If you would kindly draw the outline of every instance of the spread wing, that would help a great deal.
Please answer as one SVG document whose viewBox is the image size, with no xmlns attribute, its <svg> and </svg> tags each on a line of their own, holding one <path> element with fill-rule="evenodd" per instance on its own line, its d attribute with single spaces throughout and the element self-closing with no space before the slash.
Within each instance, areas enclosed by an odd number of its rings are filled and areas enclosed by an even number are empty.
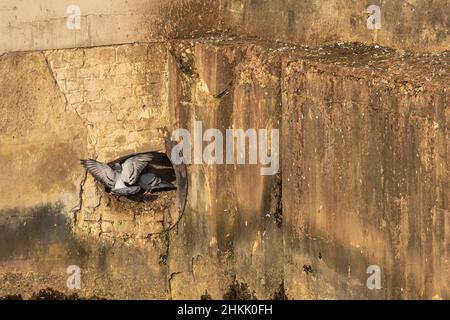
<svg viewBox="0 0 450 320">
<path fill-rule="evenodd" d="M 141 172 L 153 158 L 152 154 L 147 153 L 145 154 L 141 154 L 131 157 L 125 161 L 122 165 L 122 172 L 121 177 L 124 182 L 130 185 L 134 185 L 137 181 Z"/>
<path fill-rule="evenodd" d="M 112 168 L 106 164 L 90 159 L 88 160 L 80 160 L 81 164 L 95 179 L 100 181 L 109 187 L 114 188 L 116 177 L 116 175 Z"/>
</svg>

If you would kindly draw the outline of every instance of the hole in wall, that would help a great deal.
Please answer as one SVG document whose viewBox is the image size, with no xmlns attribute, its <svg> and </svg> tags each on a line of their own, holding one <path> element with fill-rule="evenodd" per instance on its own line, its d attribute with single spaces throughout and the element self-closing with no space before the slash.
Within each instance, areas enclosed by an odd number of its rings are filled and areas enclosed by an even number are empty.
<svg viewBox="0 0 450 320">
<path fill-rule="evenodd" d="M 156 212 L 154 211 L 164 212 L 163 223 L 163 231 L 152 233 L 149 234 L 161 233 L 165 232 L 173 228 L 178 223 L 182 216 L 186 203 L 188 188 L 186 164 L 181 164 L 173 165 L 168 156 L 171 152 L 176 143 L 166 137 L 166 153 L 160 152 L 151 152 L 156 156 L 149 163 L 143 172 L 149 172 L 154 173 L 161 177 L 164 181 L 171 183 L 175 188 L 171 188 L 168 190 L 163 189 L 156 191 L 150 195 L 144 195 L 143 191 L 135 195 L 123 196 L 109 195 L 109 205 L 113 212 L 128 211 L 132 211 L 135 215 L 140 216 L 148 212 Z M 138 153 L 127 155 L 109 162 L 108 165 L 112 166 L 116 163 L 121 164 L 131 157 L 142 153 Z M 103 190 L 108 193 L 112 190 L 102 185 Z"/>
<path fill-rule="evenodd" d="M 162 195 L 166 194 L 168 191 L 172 191 L 177 189 L 176 174 L 173 166 L 169 158 L 165 153 L 159 152 L 150 151 L 154 157 L 154 158 L 144 169 L 141 174 L 151 173 L 155 174 L 159 177 L 164 181 L 170 183 L 175 187 L 172 187 L 161 188 L 153 191 L 151 195 L 144 195 L 145 190 L 140 190 L 137 194 L 125 196 L 121 196 L 135 202 L 141 202 L 154 201 Z M 107 165 L 112 166 L 117 163 L 122 165 L 125 161 L 131 157 L 141 154 L 147 153 L 146 151 L 141 153 L 135 153 L 124 156 L 109 162 Z M 104 185 L 105 192 L 110 193 L 111 189 Z"/>
<path fill-rule="evenodd" d="M 177 143 L 172 141 L 165 134 L 166 152 L 149 151 L 138 153 L 129 154 L 105 163 L 112 168 L 117 164 L 121 165 L 131 157 L 148 153 L 153 154 L 149 162 L 147 157 L 142 157 L 146 164 L 140 175 L 151 173 L 156 174 L 161 180 L 150 177 L 141 176 L 137 183 L 130 187 L 141 187 L 137 194 L 132 195 L 113 191 L 95 177 L 97 190 L 103 193 L 100 212 L 100 223 L 91 224 L 91 220 L 81 219 L 79 224 L 82 230 L 112 238 L 135 239 L 147 238 L 153 235 L 163 234 L 177 225 L 181 218 L 186 204 L 188 183 L 186 166 L 182 164 L 173 165 L 168 156 Z M 162 180 L 166 185 L 161 186 Z"/>
</svg>

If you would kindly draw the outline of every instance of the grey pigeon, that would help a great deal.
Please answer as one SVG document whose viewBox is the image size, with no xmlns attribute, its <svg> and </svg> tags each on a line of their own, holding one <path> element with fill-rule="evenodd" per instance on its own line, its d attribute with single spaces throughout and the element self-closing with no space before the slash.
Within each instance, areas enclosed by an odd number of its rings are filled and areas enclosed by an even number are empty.
<svg viewBox="0 0 450 320">
<path fill-rule="evenodd" d="M 132 195 L 137 193 L 141 190 L 141 186 L 134 186 L 138 180 L 141 173 L 148 163 L 154 157 L 149 153 L 141 154 L 128 158 L 123 164 L 115 163 L 112 168 L 108 165 L 91 159 L 87 160 L 81 160 L 81 165 L 93 175 L 95 179 L 103 183 L 110 188 L 112 193 L 122 196 Z"/>
<path fill-rule="evenodd" d="M 138 183 L 141 188 L 145 190 L 145 195 L 146 195 L 150 194 L 153 190 L 166 189 L 172 189 L 176 187 L 172 184 L 163 180 L 162 179 L 162 178 L 157 175 L 153 173 L 145 173 L 141 175 L 140 176 L 138 182 Z"/>
</svg>

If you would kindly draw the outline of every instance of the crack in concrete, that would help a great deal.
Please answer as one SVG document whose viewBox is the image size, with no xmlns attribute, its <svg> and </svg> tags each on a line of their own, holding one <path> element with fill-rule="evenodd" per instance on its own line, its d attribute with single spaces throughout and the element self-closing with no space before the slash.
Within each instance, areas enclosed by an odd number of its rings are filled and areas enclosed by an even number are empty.
<svg viewBox="0 0 450 320">
<path fill-rule="evenodd" d="M 78 208 L 73 211 L 74 219 L 74 226 L 77 226 L 78 218 L 78 214 L 82 209 L 83 202 L 83 198 L 84 186 L 87 179 L 87 170 L 85 170 L 83 177 L 80 183 L 79 198 L 79 204 Z"/>
<path fill-rule="evenodd" d="M 69 102 L 65 93 L 60 86 L 56 78 L 53 70 L 51 67 L 50 60 L 49 62 L 48 58 L 45 53 L 42 53 L 43 56 L 50 74 L 54 82 L 55 86 L 63 96 L 65 101 L 65 104 L 64 111 L 67 112 L 69 104 Z"/>
<path fill-rule="evenodd" d="M 68 112 L 71 105 L 68 99 L 66 94 L 58 82 L 54 71 L 51 66 L 51 64 L 45 52 L 42 52 L 43 57 L 46 64 L 51 77 L 52 77 L 55 86 L 63 96 L 65 102 L 64 111 Z M 84 188 L 87 178 L 87 171 L 86 169 L 79 185 L 79 203 L 78 207 L 71 210 L 73 213 L 73 217 L 74 227 L 76 227 L 78 223 L 78 214 L 82 211 L 83 207 L 83 198 Z M 72 107 L 71 109 L 77 116 L 80 120 L 82 124 L 86 129 L 87 133 L 89 132 L 89 126 L 85 122 L 83 118 L 76 109 Z M 88 147 L 92 150 L 93 154 L 97 155 L 96 148 L 96 144 L 91 143 L 88 138 Z M 82 50 L 84 55 L 83 60 L 83 67 L 85 63 L 85 50 Z M 101 199 L 101 195 L 100 197 L 99 204 L 94 208 L 94 212 L 100 205 Z M 101 224 L 101 218 L 100 221 Z"/>
<path fill-rule="evenodd" d="M 168 279 L 168 287 L 170 300 L 174 299 L 173 298 L 172 293 L 172 289 L 171 282 L 174 278 L 175 276 L 184 273 L 182 272 L 172 272 L 174 273 L 170 273 L 170 275 Z"/>
<path fill-rule="evenodd" d="M 215 95 L 214 94 L 214 98 L 218 99 L 222 99 L 223 97 L 227 95 L 231 92 L 232 92 L 234 87 L 233 82 L 232 80 L 225 89 L 219 93 Z"/>
<path fill-rule="evenodd" d="M 65 106 L 64 110 L 66 113 L 71 105 L 64 90 L 62 89 L 56 78 L 53 70 L 46 54 L 43 52 L 44 59 L 48 68 L 48 69 L 57 89 L 60 91 L 64 98 L 65 102 Z M 75 113 L 79 118 L 82 124 L 88 129 L 88 126 L 83 118 L 76 109 L 76 108 L 72 107 L 71 110 L 75 112 Z M 83 67 L 85 63 L 85 56 L 83 59 Z M 85 51 L 83 49 L 83 55 L 85 55 Z"/>
</svg>

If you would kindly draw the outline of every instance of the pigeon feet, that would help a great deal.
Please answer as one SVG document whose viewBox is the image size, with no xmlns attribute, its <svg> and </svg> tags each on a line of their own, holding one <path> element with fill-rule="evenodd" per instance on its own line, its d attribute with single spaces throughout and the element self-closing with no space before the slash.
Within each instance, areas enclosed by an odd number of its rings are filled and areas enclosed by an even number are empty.
<svg viewBox="0 0 450 320">
<path fill-rule="evenodd" d="M 144 194 L 144 196 L 151 196 L 152 194 L 152 192 L 150 191 L 145 191 Z"/>
</svg>

